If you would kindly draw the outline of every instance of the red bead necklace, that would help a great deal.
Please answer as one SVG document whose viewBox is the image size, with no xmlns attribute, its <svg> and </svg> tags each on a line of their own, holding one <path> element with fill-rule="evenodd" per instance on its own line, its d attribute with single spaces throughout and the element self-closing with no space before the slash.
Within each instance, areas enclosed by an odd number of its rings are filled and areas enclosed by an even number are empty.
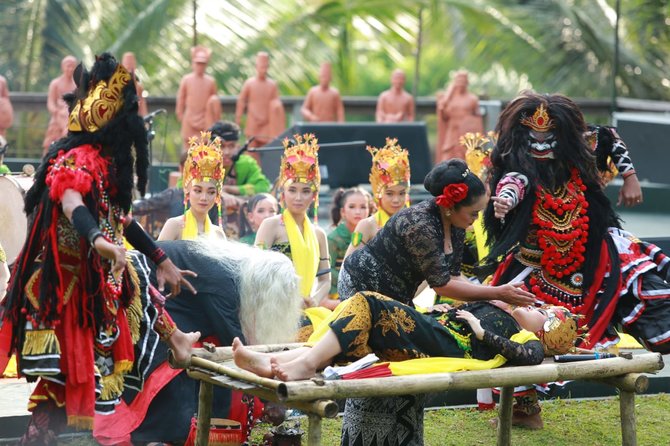
<svg viewBox="0 0 670 446">
<path fill-rule="evenodd" d="M 540 262 L 543 269 L 550 275 L 559 279 L 567 279 L 573 274 L 578 272 L 583 265 L 589 226 L 589 219 L 587 215 L 588 203 L 584 195 L 586 188 L 576 168 L 571 168 L 571 179 L 567 184 L 553 191 L 538 186 L 536 192 L 536 200 L 534 205 L 532 219 L 537 228 L 537 236 L 538 246 L 542 251 Z"/>
</svg>

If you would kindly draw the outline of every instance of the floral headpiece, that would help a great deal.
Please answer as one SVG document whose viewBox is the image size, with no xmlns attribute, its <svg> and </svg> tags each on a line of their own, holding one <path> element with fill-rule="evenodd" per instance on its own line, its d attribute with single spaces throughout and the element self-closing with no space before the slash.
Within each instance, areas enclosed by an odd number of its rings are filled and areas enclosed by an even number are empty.
<svg viewBox="0 0 670 446">
<path fill-rule="evenodd" d="M 521 124 L 531 128 L 533 130 L 539 132 L 547 132 L 555 127 L 554 119 L 551 119 L 544 106 L 544 104 L 540 104 L 537 108 L 532 117 L 523 116 L 521 120 Z"/>
<path fill-rule="evenodd" d="M 306 134 L 302 135 L 294 134 L 294 144 L 287 138 L 283 140 L 284 153 L 281 159 L 280 174 L 279 184 L 282 187 L 294 182 L 303 182 L 311 185 L 313 191 L 318 191 L 320 184 L 320 174 L 318 162 L 318 152 L 319 148 L 317 138 L 312 134 Z"/>
<path fill-rule="evenodd" d="M 386 138 L 386 143 L 384 147 L 380 149 L 371 146 L 367 146 L 367 150 L 372 154 L 372 167 L 369 177 L 375 201 L 379 204 L 384 188 L 389 186 L 402 185 L 409 187 L 411 176 L 408 151 L 397 144 L 397 139 Z"/>
<path fill-rule="evenodd" d="M 194 181 L 211 181 L 215 183 L 217 191 L 216 203 L 220 203 L 220 194 L 225 176 L 225 169 L 222 164 L 223 159 L 220 142 L 218 138 L 211 140 L 211 133 L 202 131 L 199 137 L 194 136 L 189 139 L 189 148 L 187 157 L 184 164 L 183 185 L 185 192 L 185 200 L 188 200 L 188 196 L 190 187 Z"/>
<path fill-rule="evenodd" d="M 436 197 L 436 204 L 447 209 L 452 207 L 466 198 L 469 188 L 463 181 L 458 183 L 452 183 L 445 186 L 441 195 Z M 471 170 L 466 169 L 463 174 L 464 179 Z"/>
<path fill-rule="evenodd" d="M 123 94 L 123 90 L 126 85 L 132 81 L 132 76 L 122 64 L 118 64 L 114 72 L 108 81 L 104 80 L 98 81 L 95 85 L 90 87 L 85 98 L 77 102 L 69 116 L 68 123 L 68 130 L 76 132 L 84 131 L 93 133 L 99 130 L 111 121 L 123 106 L 124 101 Z"/>
<path fill-rule="evenodd" d="M 585 329 L 579 327 L 578 322 L 579 316 L 573 314 L 566 308 L 558 306 L 544 306 L 543 308 L 547 314 L 547 319 L 542 330 L 535 333 L 543 344 L 546 355 L 558 355 L 567 353 L 573 349 L 581 331 Z"/>
<path fill-rule="evenodd" d="M 497 141 L 497 134 L 490 130 L 485 136 L 480 133 L 467 133 L 461 137 L 459 141 L 466 149 L 465 160 L 469 169 L 483 181 L 485 181 L 485 177 L 492 166 L 490 159 L 490 155 Z"/>
</svg>

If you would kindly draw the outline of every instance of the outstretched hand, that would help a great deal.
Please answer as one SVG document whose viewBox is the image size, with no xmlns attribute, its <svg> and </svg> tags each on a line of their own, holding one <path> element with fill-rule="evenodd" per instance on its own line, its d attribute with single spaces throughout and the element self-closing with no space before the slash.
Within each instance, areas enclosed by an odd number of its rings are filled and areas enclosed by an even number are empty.
<svg viewBox="0 0 670 446">
<path fill-rule="evenodd" d="M 181 291 L 181 285 L 185 286 L 192 294 L 197 294 L 197 292 L 191 283 L 187 280 L 185 276 L 198 277 L 195 272 L 188 270 L 182 270 L 176 267 L 170 259 L 168 259 L 158 264 L 156 274 L 159 291 L 163 294 L 166 282 L 170 287 L 172 292 L 165 297 L 170 297 L 178 295 Z"/>
<path fill-rule="evenodd" d="M 535 296 L 531 293 L 523 288 L 524 284 L 523 282 L 518 282 L 498 286 L 496 287 L 498 291 L 498 300 L 501 300 L 515 306 L 526 306 L 533 305 L 535 301 Z"/>
<path fill-rule="evenodd" d="M 100 256 L 112 261 L 112 267 L 111 272 L 114 278 L 118 278 L 125 269 L 126 265 L 126 250 L 123 246 L 115 245 L 103 237 L 97 237 L 94 242 L 94 247 Z"/>
</svg>

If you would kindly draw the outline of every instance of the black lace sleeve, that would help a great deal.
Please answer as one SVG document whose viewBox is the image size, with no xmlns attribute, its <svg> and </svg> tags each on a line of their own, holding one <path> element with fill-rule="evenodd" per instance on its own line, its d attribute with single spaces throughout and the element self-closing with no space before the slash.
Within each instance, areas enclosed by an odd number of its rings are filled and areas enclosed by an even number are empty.
<svg viewBox="0 0 670 446">
<path fill-rule="evenodd" d="M 483 342 L 496 350 L 507 359 L 510 365 L 536 365 L 541 363 L 544 359 L 544 351 L 542 345 L 539 341 L 529 341 L 523 344 L 518 343 L 497 335 L 485 329 Z"/>
</svg>

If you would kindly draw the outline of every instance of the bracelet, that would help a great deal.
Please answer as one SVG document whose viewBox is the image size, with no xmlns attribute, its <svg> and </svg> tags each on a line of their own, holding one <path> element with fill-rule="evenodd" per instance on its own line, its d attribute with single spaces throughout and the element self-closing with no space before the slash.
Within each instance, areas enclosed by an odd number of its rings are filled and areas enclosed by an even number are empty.
<svg viewBox="0 0 670 446">
<path fill-rule="evenodd" d="M 158 247 L 156 243 L 143 229 L 136 220 L 132 220 L 130 224 L 126 227 L 124 232 L 128 242 L 134 246 L 139 251 L 153 261 L 157 265 L 164 261 L 169 257 L 162 249 Z"/>
<path fill-rule="evenodd" d="M 625 179 L 633 175 L 636 175 L 636 171 L 635 170 L 632 170 L 622 173 L 622 177 Z"/>
<path fill-rule="evenodd" d="M 149 256 L 150 259 L 157 265 L 158 265 L 169 258 L 168 257 L 164 250 L 158 247 L 156 247 L 156 248 Z"/>
<path fill-rule="evenodd" d="M 103 235 L 99 228 L 95 227 L 97 228 L 92 228 L 89 232 L 87 238 L 91 246 L 94 246 L 95 240 L 99 237 L 103 237 Z"/>
</svg>

